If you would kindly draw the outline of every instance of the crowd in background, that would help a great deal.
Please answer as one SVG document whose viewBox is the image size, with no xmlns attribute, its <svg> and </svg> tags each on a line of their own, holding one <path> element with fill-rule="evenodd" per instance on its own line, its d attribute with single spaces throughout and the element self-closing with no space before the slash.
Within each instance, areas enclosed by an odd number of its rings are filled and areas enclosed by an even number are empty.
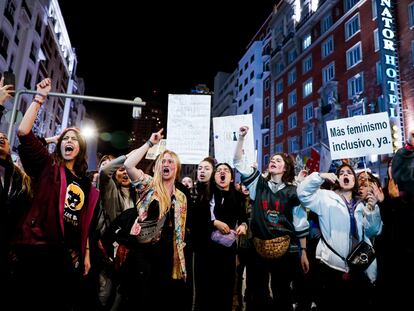
<svg viewBox="0 0 414 311">
<path fill-rule="evenodd" d="M 254 163 L 247 164 L 242 161 L 244 139 L 250 129 L 244 125 L 240 129 L 233 163 L 217 163 L 214 158 L 208 156 L 199 163 L 194 178 L 180 175 L 180 158 L 173 150 L 164 150 L 157 158 L 149 170 L 143 172 L 139 164 L 149 149 L 163 139 L 163 130 L 152 133 L 147 142 L 130 153 L 117 157 L 104 155 L 95 171 L 88 172 L 85 140 L 77 128 L 66 128 L 58 137 L 43 139 L 35 136 L 32 128 L 38 112 L 51 90 L 51 79 L 45 79 L 37 84 L 37 91 L 18 128 L 20 166 L 13 162 L 7 136 L 0 132 L 0 202 L 3 210 L 1 240 L 4 263 L 1 273 L 7 304 L 15 309 L 50 310 L 164 310 L 168 308 L 185 311 L 278 310 L 375 310 L 382 306 L 398 310 L 406 308 L 410 299 L 410 282 L 413 278 L 414 243 L 410 235 L 414 216 L 414 130 L 410 132 L 406 143 L 390 160 L 386 184 L 368 170 L 357 171 L 346 159 L 332 172 L 295 171 L 294 156 L 279 152 L 272 156 L 265 172 L 260 172 Z M 362 241 L 375 248 L 376 257 L 365 270 L 351 270 L 345 258 Z M 12 95 L 12 89 L 0 80 L 0 108 Z M 54 153 L 48 152 L 47 143 L 55 143 Z M 236 171 L 241 181 L 236 184 Z"/>
</svg>

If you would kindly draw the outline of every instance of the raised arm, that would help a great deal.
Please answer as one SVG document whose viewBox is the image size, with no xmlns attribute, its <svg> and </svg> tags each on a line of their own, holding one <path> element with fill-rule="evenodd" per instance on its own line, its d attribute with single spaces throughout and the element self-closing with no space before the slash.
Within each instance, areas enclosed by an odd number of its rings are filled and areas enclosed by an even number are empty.
<svg viewBox="0 0 414 311">
<path fill-rule="evenodd" d="M 142 177 L 143 174 L 142 170 L 136 168 L 136 165 L 140 162 L 147 152 L 149 148 L 158 143 L 163 137 L 162 133 L 164 129 L 161 129 L 157 132 L 153 133 L 148 141 L 139 148 L 134 150 L 127 155 L 127 159 L 125 160 L 124 165 L 131 180 L 131 181 L 135 181 Z"/>
<path fill-rule="evenodd" d="M 51 89 L 51 78 L 46 78 L 37 84 L 37 94 L 35 95 L 31 104 L 27 110 L 19 126 L 18 131 L 18 136 L 23 136 L 27 135 L 31 131 L 38 112 L 46 98 Z"/>
<path fill-rule="evenodd" d="M 0 80 L 0 118 L 1 118 L 3 113 L 4 107 L 5 102 L 10 99 L 12 95 L 10 95 L 14 92 L 13 90 L 13 86 L 11 85 L 4 85 L 4 78 L 3 76 Z"/>
<path fill-rule="evenodd" d="M 249 130 L 249 127 L 247 126 L 241 126 L 239 130 L 239 135 L 236 147 L 234 158 L 235 161 L 239 161 L 241 160 L 243 155 L 243 151 L 244 139 L 247 134 Z"/>
</svg>

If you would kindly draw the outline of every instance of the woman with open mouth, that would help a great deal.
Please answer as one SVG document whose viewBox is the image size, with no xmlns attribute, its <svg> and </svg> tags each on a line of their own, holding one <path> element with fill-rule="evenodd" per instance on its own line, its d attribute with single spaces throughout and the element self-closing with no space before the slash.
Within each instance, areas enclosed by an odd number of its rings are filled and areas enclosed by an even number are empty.
<svg viewBox="0 0 414 311">
<path fill-rule="evenodd" d="M 199 310 L 204 311 L 214 310 L 223 311 L 232 311 L 233 291 L 235 280 L 237 237 L 241 235 L 245 235 L 247 230 L 247 217 L 241 194 L 236 189 L 234 183 L 234 173 L 232 167 L 226 163 L 221 163 L 216 165 L 214 175 L 214 184 L 211 199 L 207 208 L 203 222 L 208 225 L 205 235 L 206 239 L 201 251 L 198 270 L 204 271 L 198 280 L 196 286 L 199 297 L 198 304 Z M 213 236 L 218 236 L 227 240 L 224 244 L 220 244 L 220 240 L 213 240 Z"/>
<path fill-rule="evenodd" d="M 234 164 L 242 177 L 241 181 L 249 190 L 250 196 L 253 201 L 251 227 L 255 251 L 250 269 L 255 270 L 250 274 L 255 276 L 253 281 L 252 288 L 248 288 L 251 299 L 247 308 L 254 310 L 264 310 L 275 309 L 284 311 L 293 309 L 293 299 L 290 286 L 301 268 L 306 273 L 309 267 L 306 251 L 306 237 L 310 231 L 305 209 L 301 207 L 296 192 L 296 186 L 292 183 L 294 179 L 294 166 L 293 161 L 289 155 L 282 153 L 276 153 L 270 159 L 265 178 L 255 167 L 244 167 L 243 159 L 243 147 L 244 139 L 250 129 L 246 126 L 241 126 L 234 159 Z M 269 298 L 269 273 L 271 277 L 271 287 L 274 298 Z"/>
<path fill-rule="evenodd" d="M 120 310 L 163 310 L 168 308 L 181 310 L 184 303 L 179 297 L 180 293 L 185 289 L 185 282 L 187 275 L 185 264 L 184 249 L 185 225 L 187 213 L 187 200 L 185 194 L 175 187 L 175 183 L 179 179 L 181 166 L 178 156 L 172 150 L 165 150 L 159 155 L 154 167 L 154 177 L 148 175 L 136 167 L 151 147 L 159 142 L 163 138 L 162 130 L 152 134 L 149 140 L 139 148 L 132 151 L 127 157 L 124 164 L 129 177 L 137 192 L 138 198 L 135 207 L 122 212 L 111 225 L 109 232 L 114 240 L 128 248 L 128 252 L 124 262 L 121 267 L 120 288 L 122 295 Z M 160 300 L 160 292 L 163 296 Z"/>
<path fill-rule="evenodd" d="M 376 204 L 377 200 L 370 196 L 366 203 L 358 197 L 359 188 L 356 175 L 352 167 L 345 163 L 338 167 L 336 173 L 319 173 L 315 172 L 306 177 L 299 185 L 297 190 L 299 198 L 303 206 L 309 209 L 318 215 L 321 233 L 321 238 L 316 249 L 316 257 L 319 261 L 317 273 L 322 285 L 318 307 L 322 310 L 372 310 L 373 290 L 373 283 L 376 279 L 377 271 L 377 263 L 375 259 L 365 271 L 350 271 L 345 259 L 351 251 L 362 239 L 372 246 L 370 239 L 378 235 L 382 229 L 382 223 L 379 208 Z M 319 189 L 325 180 L 333 185 L 332 190 Z"/>
<path fill-rule="evenodd" d="M 90 258 L 89 232 L 99 194 L 86 175 L 87 168 L 86 153 L 86 141 L 77 128 L 66 128 L 59 136 L 53 155 L 34 134 L 32 128 L 38 112 L 45 101 L 52 86 L 52 79 L 46 78 L 37 84 L 37 91 L 18 128 L 18 136 L 20 141 L 19 154 L 25 170 L 32 179 L 33 183 L 33 199 L 31 207 L 25 215 L 22 224 L 22 230 L 15 242 L 19 251 L 17 253 L 21 276 L 25 281 L 20 284 L 27 287 L 21 289 L 30 297 L 26 296 L 23 302 L 33 309 L 56 310 L 77 310 L 86 307 L 89 295 L 84 288 L 84 277 L 87 276 L 91 267 Z"/>
</svg>

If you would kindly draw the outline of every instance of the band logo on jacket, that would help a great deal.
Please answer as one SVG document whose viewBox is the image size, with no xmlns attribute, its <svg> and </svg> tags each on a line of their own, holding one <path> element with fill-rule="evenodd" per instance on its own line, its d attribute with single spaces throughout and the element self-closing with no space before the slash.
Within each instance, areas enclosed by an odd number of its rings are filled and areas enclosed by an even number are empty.
<svg viewBox="0 0 414 311">
<path fill-rule="evenodd" d="M 281 224 L 287 221 L 287 220 L 284 213 L 285 209 L 285 204 L 280 202 L 281 201 L 275 201 L 274 203 L 274 207 L 269 207 L 268 201 L 263 199 L 262 204 L 262 209 L 265 213 L 265 217 L 267 222 L 269 226 L 276 227 L 283 227 L 285 226 Z"/>
</svg>

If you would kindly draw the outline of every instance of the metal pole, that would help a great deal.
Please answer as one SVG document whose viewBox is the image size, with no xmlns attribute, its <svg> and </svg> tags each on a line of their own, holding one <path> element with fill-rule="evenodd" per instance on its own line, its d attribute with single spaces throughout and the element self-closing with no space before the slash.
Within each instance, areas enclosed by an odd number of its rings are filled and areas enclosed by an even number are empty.
<svg viewBox="0 0 414 311">
<path fill-rule="evenodd" d="M 47 96 L 61 97 L 66 98 L 81 99 L 89 101 L 94 101 L 120 104 L 136 106 L 145 106 L 145 102 L 139 101 L 127 100 L 111 98 L 91 96 L 81 95 L 76 94 L 58 93 L 50 92 Z M 15 92 L 14 102 L 7 136 L 11 144 L 12 142 L 11 138 L 13 127 L 15 120 L 17 112 L 17 104 L 20 98 L 21 94 L 37 94 L 38 91 L 22 89 L 24 90 L 19 90 Z"/>
</svg>

